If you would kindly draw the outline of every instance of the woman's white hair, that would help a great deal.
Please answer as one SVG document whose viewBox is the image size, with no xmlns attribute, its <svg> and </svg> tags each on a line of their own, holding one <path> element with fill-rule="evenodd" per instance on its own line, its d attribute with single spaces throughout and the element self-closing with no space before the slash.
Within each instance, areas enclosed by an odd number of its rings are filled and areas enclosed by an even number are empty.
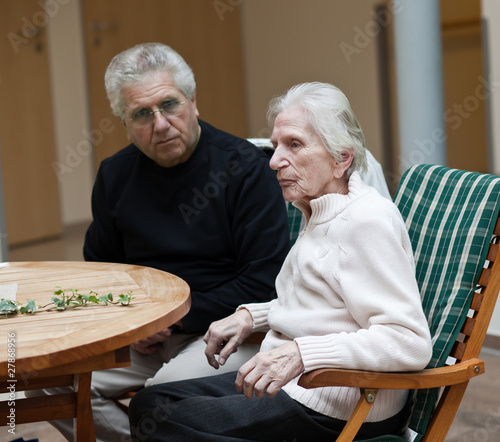
<svg viewBox="0 0 500 442">
<path fill-rule="evenodd" d="M 353 112 L 348 100 L 342 91 L 331 84 L 318 82 L 312 82 L 295 85 L 284 94 L 271 100 L 267 114 L 268 124 L 272 127 L 277 116 L 285 109 L 295 105 L 300 105 L 304 110 L 313 129 L 320 137 L 325 147 L 338 162 L 342 161 L 342 154 L 350 150 L 353 154 L 353 161 L 347 172 L 348 176 L 355 170 L 362 172 L 366 170 L 366 153 L 365 139 L 359 123 Z"/>
<path fill-rule="evenodd" d="M 126 107 L 122 95 L 123 88 L 132 85 L 140 83 L 147 74 L 156 71 L 166 71 L 171 73 L 176 86 L 190 101 L 196 93 L 196 85 L 193 72 L 189 66 L 181 56 L 169 46 L 159 43 L 146 43 L 137 45 L 122 52 L 114 57 L 108 67 L 105 74 L 105 87 L 113 113 L 124 120 Z"/>
</svg>

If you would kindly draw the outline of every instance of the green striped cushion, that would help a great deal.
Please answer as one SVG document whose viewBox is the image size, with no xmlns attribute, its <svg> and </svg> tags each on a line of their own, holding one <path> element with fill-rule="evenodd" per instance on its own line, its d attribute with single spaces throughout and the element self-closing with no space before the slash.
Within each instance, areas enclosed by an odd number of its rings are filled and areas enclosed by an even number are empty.
<svg viewBox="0 0 500 442">
<path fill-rule="evenodd" d="M 297 208 L 293 206 L 291 202 L 287 202 L 287 208 L 288 222 L 290 233 L 290 242 L 291 246 L 293 246 L 300 232 L 302 225 L 302 212 Z"/>
<path fill-rule="evenodd" d="M 484 261 L 498 214 L 500 193 L 500 178 L 493 176 L 428 165 L 417 165 L 408 170 L 402 178 L 394 199 L 406 223 L 414 251 L 417 279 L 421 293 L 424 311 L 428 319 L 433 341 L 433 357 L 428 367 L 437 367 L 445 364 L 454 342 L 465 320 Z M 439 392 L 435 389 L 415 392 L 410 427 L 420 435 L 424 433 Z"/>
</svg>

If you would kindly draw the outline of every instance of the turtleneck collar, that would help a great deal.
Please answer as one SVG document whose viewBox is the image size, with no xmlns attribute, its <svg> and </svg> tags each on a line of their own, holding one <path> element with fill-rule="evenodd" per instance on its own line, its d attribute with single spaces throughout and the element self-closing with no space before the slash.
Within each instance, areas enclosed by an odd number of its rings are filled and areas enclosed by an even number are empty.
<svg viewBox="0 0 500 442">
<path fill-rule="evenodd" d="M 300 201 L 294 202 L 293 205 L 303 212 L 305 217 L 306 225 L 310 223 L 319 224 L 329 221 L 340 213 L 355 199 L 367 192 L 367 187 L 362 180 L 358 172 L 354 171 L 350 177 L 348 183 L 348 191 L 347 195 L 334 193 L 324 195 L 311 201 L 310 204 Z"/>
</svg>

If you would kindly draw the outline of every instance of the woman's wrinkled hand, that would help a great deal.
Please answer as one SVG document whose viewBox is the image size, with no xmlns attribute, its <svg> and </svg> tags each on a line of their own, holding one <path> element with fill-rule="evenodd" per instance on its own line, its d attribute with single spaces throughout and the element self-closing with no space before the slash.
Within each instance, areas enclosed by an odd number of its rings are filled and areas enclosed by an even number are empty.
<svg viewBox="0 0 500 442">
<path fill-rule="evenodd" d="M 242 391 L 249 400 L 254 396 L 262 398 L 266 395 L 271 398 L 275 396 L 282 387 L 290 381 L 304 372 L 304 366 L 297 343 L 294 340 L 272 350 L 258 353 L 240 368 L 238 372 L 235 384 L 238 391 Z"/>
<path fill-rule="evenodd" d="M 240 309 L 233 314 L 221 320 L 213 322 L 210 326 L 204 337 L 204 341 L 207 345 L 205 352 L 209 365 L 217 369 L 220 365 L 224 365 L 229 356 L 237 351 L 238 346 L 252 333 L 253 327 L 253 320 L 249 311 L 245 309 Z M 219 355 L 218 360 L 214 355 Z"/>
</svg>

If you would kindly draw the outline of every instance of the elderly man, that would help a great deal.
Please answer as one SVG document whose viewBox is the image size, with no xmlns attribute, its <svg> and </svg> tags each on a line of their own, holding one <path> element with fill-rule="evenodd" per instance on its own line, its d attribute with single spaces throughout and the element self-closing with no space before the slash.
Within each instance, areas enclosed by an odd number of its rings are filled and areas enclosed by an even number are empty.
<svg viewBox="0 0 500 442">
<path fill-rule="evenodd" d="M 140 44 L 117 55 L 106 70 L 105 83 L 112 110 L 122 121 L 131 144 L 101 163 L 96 179 L 92 199 L 93 220 L 85 237 L 84 256 L 86 260 L 144 265 L 170 272 L 184 279 L 191 288 L 192 306 L 188 314 L 177 324 L 131 346 L 132 367 L 93 373 L 92 402 L 97 441 L 120 442 L 130 440 L 128 417 L 111 399 L 128 390 L 167 381 L 211 375 L 215 371 L 205 363 L 203 336 L 210 323 L 226 316 L 242 303 L 268 301 L 275 297 L 274 281 L 289 248 L 289 234 L 285 205 L 275 173 L 269 169 L 269 159 L 258 148 L 246 141 L 215 128 L 198 118 L 194 76 L 190 68 L 178 53 L 162 43 Z M 250 345 L 235 354 L 235 363 L 227 370 L 236 369 L 259 349 Z M 69 439 L 72 431 L 70 421 L 54 421 L 54 425 Z"/>
<path fill-rule="evenodd" d="M 393 203 L 362 181 L 360 173 L 366 168 L 366 151 L 363 133 L 346 97 L 333 85 L 315 82 L 297 85 L 271 102 L 268 118 L 273 129 L 271 139 L 275 148 L 269 167 L 275 170 L 285 198 L 301 210 L 305 218 L 305 228 L 290 251 L 276 280 L 277 299 L 266 302 L 241 305 L 232 315 L 211 325 L 205 336 L 207 360 L 212 367 L 224 367 L 233 358 L 238 347 L 252 331 L 267 331 L 260 352 L 233 373 L 156 385 L 144 389 L 133 398 L 130 407 L 131 430 L 137 441 L 159 442 L 164 441 L 331 441 L 338 437 L 359 397 L 359 389 L 346 387 L 329 387 L 307 390 L 297 385 L 298 378 L 304 372 L 323 367 L 393 371 L 411 371 L 425 368 L 432 354 L 430 333 L 422 308 L 409 236 L 399 211 Z M 408 392 L 403 390 L 382 390 L 357 436 L 361 439 L 401 432 L 406 420 L 405 407 Z"/>
</svg>

